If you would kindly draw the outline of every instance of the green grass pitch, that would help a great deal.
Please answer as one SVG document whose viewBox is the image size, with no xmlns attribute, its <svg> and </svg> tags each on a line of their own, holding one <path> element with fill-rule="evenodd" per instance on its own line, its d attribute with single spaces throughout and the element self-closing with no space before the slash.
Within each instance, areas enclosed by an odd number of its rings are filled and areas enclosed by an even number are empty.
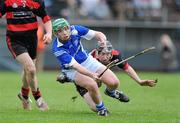
<svg viewBox="0 0 180 123">
<path fill-rule="evenodd" d="M 50 110 L 46 112 L 42 112 L 37 109 L 34 100 L 32 104 L 32 111 L 26 111 L 22 109 L 20 100 L 18 100 L 17 95 L 20 90 L 20 74 L 16 73 L 8 72 L 0 72 L 0 123 L 180 123 L 180 73 L 171 74 L 169 73 L 146 73 L 140 72 L 139 74 L 141 78 L 149 78 L 153 79 L 158 78 L 159 81 L 156 87 L 153 88 L 149 87 L 142 87 L 135 83 L 130 77 L 123 73 L 116 73 L 121 81 L 121 88 L 130 98 L 130 103 L 123 103 L 113 99 L 104 95 L 103 91 L 105 87 L 104 85 L 100 88 L 103 100 L 110 113 L 107 117 L 101 117 L 96 114 L 90 110 L 83 100 L 78 94 L 75 89 L 73 84 L 60 84 L 55 81 L 56 75 L 59 73 L 55 72 L 49 72 L 39 73 L 38 76 L 39 83 L 44 99 L 49 103 Z M 79 96 L 74 103 L 70 98 L 74 96 Z"/>
</svg>

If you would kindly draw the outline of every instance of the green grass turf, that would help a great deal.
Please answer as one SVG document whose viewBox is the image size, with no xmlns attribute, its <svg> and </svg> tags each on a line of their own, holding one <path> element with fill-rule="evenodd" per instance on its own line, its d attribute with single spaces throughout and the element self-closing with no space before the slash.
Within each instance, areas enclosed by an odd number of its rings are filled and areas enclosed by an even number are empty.
<svg viewBox="0 0 180 123">
<path fill-rule="evenodd" d="M 6 72 L 0 72 L 0 123 L 180 123 L 180 73 L 173 74 L 165 73 L 139 73 L 141 78 L 149 78 L 153 79 L 158 78 L 159 80 L 157 86 L 153 88 L 147 87 L 142 87 L 137 84 L 129 77 L 123 73 L 117 73 L 117 74 L 121 81 L 121 88 L 124 92 L 128 94 L 130 98 L 130 102 L 125 104 L 104 95 L 103 91 L 106 86 L 102 86 L 100 90 L 105 104 L 111 113 L 106 117 L 100 117 L 95 113 L 90 111 L 88 107 L 83 100 L 78 94 L 75 89 L 73 84 L 60 84 L 55 81 L 56 76 L 58 72 L 47 72 L 38 74 L 39 83 L 44 99 L 49 103 L 50 110 L 46 112 L 42 112 L 37 109 L 33 100 L 32 106 L 33 110 L 31 111 L 26 111 L 22 109 L 21 104 L 17 97 L 17 94 L 20 90 L 20 74 L 16 73 Z M 72 96 L 78 96 L 74 103 L 71 99 Z"/>
</svg>

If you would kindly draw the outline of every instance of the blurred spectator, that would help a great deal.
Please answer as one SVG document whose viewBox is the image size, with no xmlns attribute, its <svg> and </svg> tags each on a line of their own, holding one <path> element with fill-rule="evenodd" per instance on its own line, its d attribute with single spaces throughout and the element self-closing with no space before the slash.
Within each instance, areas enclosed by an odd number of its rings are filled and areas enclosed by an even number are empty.
<svg viewBox="0 0 180 123">
<path fill-rule="evenodd" d="M 44 0 L 45 6 L 49 15 L 50 14 L 52 13 L 52 8 L 51 8 L 53 4 L 54 3 L 50 0 Z"/>
<path fill-rule="evenodd" d="M 160 38 L 160 46 L 161 54 L 162 66 L 162 70 L 167 72 L 168 70 L 169 72 L 176 71 L 178 68 L 178 63 L 176 53 L 176 48 L 173 43 L 169 35 L 165 34 L 163 34 Z"/>
<path fill-rule="evenodd" d="M 176 41 L 180 43 L 180 22 L 175 29 L 174 34 L 175 35 L 173 35 Z"/>
<path fill-rule="evenodd" d="M 126 19 L 131 19 L 129 20 L 134 19 L 134 13 L 135 13 L 133 4 L 132 0 L 127 0 L 126 3 L 126 14 L 125 12 L 126 16 Z"/>
<path fill-rule="evenodd" d="M 150 20 L 151 19 L 160 19 L 162 14 L 161 15 L 162 9 L 161 11 L 162 7 L 162 3 L 161 0 L 133 0 L 133 4 L 135 9 L 135 16 L 140 19 Z"/>
<path fill-rule="evenodd" d="M 162 3 L 163 1 L 163 5 L 165 9 L 166 13 L 165 12 L 166 18 L 165 17 L 166 21 L 179 21 L 180 19 L 180 15 L 179 17 L 180 11 L 180 3 L 179 5 L 180 1 L 179 3 L 180 0 L 163 0 Z"/>
<path fill-rule="evenodd" d="M 162 13 L 161 14 L 162 10 L 162 1 L 160 0 L 150 0 L 150 11 L 151 17 L 156 18 L 157 18 L 161 17 Z"/>
<path fill-rule="evenodd" d="M 128 0 L 106 0 L 112 14 L 113 19 L 124 20 L 125 20 L 126 6 L 126 2 L 130 1 Z"/>
<path fill-rule="evenodd" d="M 80 14 L 82 17 L 96 19 L 108 19 L 109 17 L 109 9 L 107 5 L 106 0 L 81 0 Z"/>
<path fill-rule="evenodd" d="M 60 16 L 61 17 L 68 18 L 69 14 L 70 14 L 68 10 L 68 7 L 67 0 L 53 0 L 53 4 L 51 8 L 52 10 L 51 9 L 51 14 L 50 15 L 54 17 L 59 17 Z"/>
<path fill-rule="evenodd" d="M 67 3 L 68 7 L 67 8 L 69 12 L 69 14 L 67 20 L 69 18 L 70 19 L 74 19 L 79 18 L 80 14 L 79 16 L 79 10 L 81 3 L 81 1 L 79 0 L 67 0 Z"/>
<path fill-rule="evenodd" d="M 175 0 L 176 7 L 179 11 L 180 9 L 180 0 Z"/>
<path fill-rule="evenodd" d="M 50 9 L 49 7 L 50 14 L 51 16 L 56 17 L 62 17 L 68 19 L 74 19 L 79 17 L 79 12 L 80 0 L 52 0 L 54 1 L 50 3 L 53 3 L 51 7 Z"/>
<path fill-rule="evenodd" d="M 133 0 L 133 4 L 135 9 L 135 16 L 137 16 L 139 18 L 144 18 L 149 16 L 149 12 L 148 11 L 150 3 L 150 0 Z"/>
<path fill-rule="evenodd" d="M 67 19 L 105 19 L 126 20 L 140 20 L 145 21 L 143 20 L 154 21 L 162 21 L 160 20 L 167 21 L 165 20 L 172 21 L 176 21 L 180 19 L 180 16 L 178 16 L 180 13 L 180 0 L 45 0 L 46 7 L 51 16 L 56 17 L 63 17 Z"/>
</svg>

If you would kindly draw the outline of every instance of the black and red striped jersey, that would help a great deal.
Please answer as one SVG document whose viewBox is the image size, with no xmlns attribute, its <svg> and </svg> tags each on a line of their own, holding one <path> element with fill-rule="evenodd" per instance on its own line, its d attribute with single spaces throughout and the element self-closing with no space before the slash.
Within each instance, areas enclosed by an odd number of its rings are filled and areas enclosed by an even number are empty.
<svg viewBox="0 0 180 123">
<path fill-rule="evenodd" d="M 0 0 L 0 16 L 1 18 L 4 14 L 7 20 L 7 34 L 12 36 L 16 36 L 20 35 L 21 36 L 32 35 L 32 34 L 36 35 L 37 29 L 38 27 L 37 16 L 41 17 L 44 23 L 45 23 L 50 20 L 50 18 L 47 14 L 45 10 L 45 6 L 43 0 Z"/>
<path fill-rule="evenodd" d="M 110 59 L 109 63 L 114 60 L 119 59 L 117 60 L 122 61 L 123 60 L 121 52 L 117 50 L 113 49 L 111 53 L 112 54 L 112 58 Z M 129 65 L 128 62 L 124 62 L 124 63 L 118 65 L 119 68 L 125 70 L 127 69 Z M 96 59 L 99 61 L 98 56 L 98 52 L 95 48 L 94 50 L 92 50 L 90 54 Z"/>
</svg>

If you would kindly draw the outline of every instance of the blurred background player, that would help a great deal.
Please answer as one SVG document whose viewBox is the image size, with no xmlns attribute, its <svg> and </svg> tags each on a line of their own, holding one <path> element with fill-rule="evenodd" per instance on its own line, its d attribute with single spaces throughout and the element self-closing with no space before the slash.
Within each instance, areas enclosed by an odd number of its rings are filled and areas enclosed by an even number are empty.
<svg viewBox="0 0 180 123">
<path fill-rule="evenodd" d="M 58 19 L 56 19 L 53 23 L 53 31 L 56 38 L 53 43 L 53 52 L 60 64 L 62 71 L 67 77 L 68 79 L 72 80 L 76 84 L 82 87 L 87 89 L 89 93 L 89 96 L 93 101 L 95 105 L 95 108 L 98 114 L 99 115 L 103 116 L 107 116 L 108 112 L 103 102 L 102 101 L 100 92 L 96 83 L 97 80 L 101 80 L 105 85 L 106 83 L 106 89 L 105 91 L 108 96 L 115 98 L 119 100 L 126 99 L 126 95 L 125 95 L 117 90 L 119 83 L 119 81 L 115 74 L 109 69 L 103 74 L 101 78 L 97 77 L 106 67 L 95 59 L 85 51 L 80 41 L 81 37 L 86 38 L 84 39 L 90 40 L 94 38 L 100 42 L 101 46 L 105 47 L 106 45 L 106 36 L 101 32 L 89 29 L 83 26 L 77 25 L 71 25 L 65 19 L 61 18 Z"/>
<path fill-rule="evenodd" d="M 31 106 L 29 96 L 30 87 L 31 88 L 32 94 L 36 102 L 38 108 L 43 111 L 48 110 L 48 106 L 46 102 L 44 100 L 41 95 L 41 93 L 38 87 L 38 83 L 36 75 L 36 70 L 35 63 L 37 50 L 37 34 L 38 24 L 36 16 L 40 16 L 43 21 L 46 32 L 46 33 L 43 38 L 43 40 L 45 44 L 49 44 L 51 42 L 52 34 L 52 27 L 50 18 L 46 13 L 45 9 L 44 2 L 40 0 L 33 1 L 29 0 L 24 0 L 20 1 L 16 0 L 7 0 L 3 1 L 1 0 L 0 3 L 0 17 L 1 17 L 6 14 L 7 24 L 7 30 L 6 39 L 9 50 L 12 54 L 13 56 L 23 67 L 22 87 L 20 92 L 18 95 L 19 99 L 22 101 L 23 107 L 24 109 L 31 110 Z"/>
<path fill-rule="evenodd" d="M 90 54 L 99 61 L 105 65 L 106 65 L 112 61 L 118 59 L 120 61 L 122 61 L 122 55 L 120 51 L 113 49 L 112 44 L 108 41 L 106 41 L 106 47 L 101 46 L 101 45 L 99 42 L 97 48 L 93 50 L 92 51 Z M 132 67 L 126 62 L 123 63 L 118 65 L 118 68 L 122 69 L 134 80 L 140 85 L 143 86 L 148 86 L 152 87 L 156 85 L 155 80 L 144 80 L 140 79 L 140 78 Z M 85 101 L 93 111 L 96 111 L 95 104 L 89 95 L 89 94 L 88 90 L 76 84 L 75 85 L 77 90 L 79 94 L 83 97 Z M 65 76 L 61 75 L 57 77 L 57 81 L 61 82 L 69 81 Z M 122 102 L 128 102 L 129 100 L 128 96 L 126 100 L 119 100 Z M 107 95 L 107 93 L 105 90 L 105 94 Z"/>
<path fill-rule="evenodd" d="M 178 69 L 178 63 L 176 49 L 175 45 L 174 45 L 172 40 L 168 34 L 163 34 L 160 38 L 160 52 L 161 56 L 162 70 L 166 72 L 170 72 L 177 71 Z"/>
</svg>

